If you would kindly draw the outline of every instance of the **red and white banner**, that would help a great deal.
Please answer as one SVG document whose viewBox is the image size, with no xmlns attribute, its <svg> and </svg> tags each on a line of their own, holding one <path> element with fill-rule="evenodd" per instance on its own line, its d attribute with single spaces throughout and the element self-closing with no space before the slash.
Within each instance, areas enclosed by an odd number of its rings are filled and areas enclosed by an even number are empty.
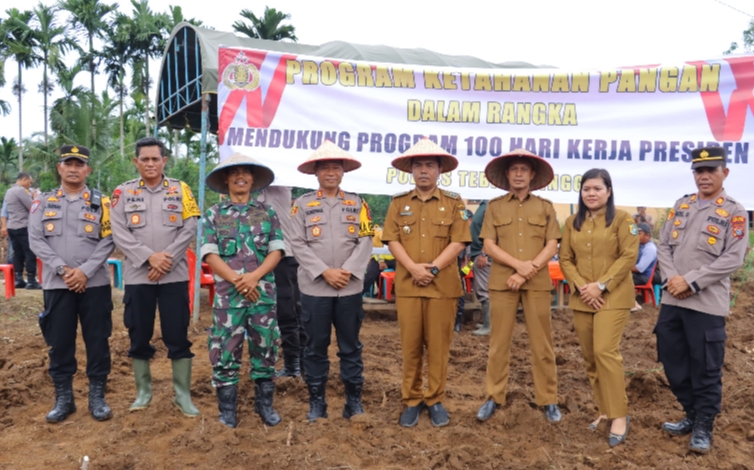
<svg viewBox="0 0 754 470">
<path fill-rule="evenodd" d="M 421 137 L 429 136 L 461 161 L 457 170 L 441 176 L 440 187 L 460 193 L 464 198 L 483 199 L 499 196 L 500 190 L 491 186 L 483 174 L 489 159 L 521 147 L 548 159 L 557 176 L 541 195 L 557 203 L 577 203 L 581 175 L 590 168 L 606 168 L 612 175 L 617 204 L 666 207 L 685 194 L 695 191 L 690 161 L 693 148 L 717 144 L 727 148 L 730 174 L 724 186 L 729 195 L 754 210 L 752 141 L 754 136 L 754 56 L 738 56 L 709 60 L 594 71 L 554 69 L 487 69 L 436 67 L 329 59 L 247 49 L 221 48 L 219 54 L 218 88 L 219 134 L 221 160 L 237 151 L 257 159 L 274 169 L 277 184 L 308 187 L 316 187 L 315 177 L 298 173 L 295 169 L 327 138 L 361 160 L 363 167 L 345 176 L 343 188 L 361 193 L 392 194 L 412 188 L 411 176 L 394 169 L 389 163 Z"/>
</svg>

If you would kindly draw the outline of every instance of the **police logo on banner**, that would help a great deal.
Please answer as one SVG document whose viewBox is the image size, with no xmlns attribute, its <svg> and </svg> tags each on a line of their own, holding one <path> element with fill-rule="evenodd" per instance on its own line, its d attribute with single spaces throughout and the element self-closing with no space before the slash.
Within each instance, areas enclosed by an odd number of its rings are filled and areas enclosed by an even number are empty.
<svg viewBox="0 0 754 470">
<path fill-rule="evenodd" d="M 227 66 L 224 71 L 222 77 L 222 82 L 224 86 L 230 90 L 234 90 L 241 89 L 247 91 L 253 91 L 259 88 L 261 76 L 259 71 L 256 66 L 251 63 L 242 50 L 236 57 L 233 63 Z"/>
</svg>

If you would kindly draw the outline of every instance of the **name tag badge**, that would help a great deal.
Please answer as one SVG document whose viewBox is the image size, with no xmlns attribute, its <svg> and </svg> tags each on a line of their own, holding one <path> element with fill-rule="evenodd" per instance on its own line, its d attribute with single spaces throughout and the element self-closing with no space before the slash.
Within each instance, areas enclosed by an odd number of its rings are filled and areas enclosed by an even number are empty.
<svg viewBox="0 0 754 470">
<path fill-rule="evenodd" d="M 413 213 L 410 211 L 406 212 L 402 212 L 401 211 L 400 216 L 411 216 Z"/>
</svg>

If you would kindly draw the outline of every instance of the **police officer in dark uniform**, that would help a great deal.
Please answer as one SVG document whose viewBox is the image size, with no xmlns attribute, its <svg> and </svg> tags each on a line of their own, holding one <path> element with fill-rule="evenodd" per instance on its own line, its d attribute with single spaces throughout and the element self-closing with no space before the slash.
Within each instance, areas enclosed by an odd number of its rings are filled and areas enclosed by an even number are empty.
<svg viewBox="0 0 754 470">
<path fill-rule="evenodd" d="M 677 201 L 661 231 L 658 258 L 663 276 L 662 285 L 666 293 L 662 298 L 660 313 L 656 327 L 658 358 L 662 363 L 671 389 L 687 415 L 679 421 L 663 423 L 663 429 L 674 436 L 692 434 L 689 449 L 704 454 L 710 450 L 715 416 L 720 413 L 722 394 L 722 367 L 724 360 L 726 335 L 725 318 L 730 312 L 730 275 L 742 265 L 748 244 L 748 228 L 747 213 L 742 205 L 726 194 L 723 184 L 730 171 L 726 166 L 727 153 L 723 147 L 698 148 L 692 152 L 692 169 L 698 192 L 684 196 Z"/>
<path fill-rule="evenodd" d="M 45 310 L 40 317 L 40 325 L 46 342 L 50 347 L 49 373 L 53 380 L 56 394 L 55 406 L 46 418 L 48 422 L 60 422 L 76 411 L 71 380 L 77 369 L 75 351 L 78 322 L 80 319 L 87 357 L 86 373 L 89 378 L 89 409 L 95 419 L 100 421 L 108 419 L 113 415 L 104 398 L 107 377 L 111 369 L 111 358 L 108 340 L 112 330 L 112 305 L 110 279 L 106 263 L 114 248 L 110 223 L 110 200 L 95 190 L 90 190 L 86 185 L 86 177 L 92 172 L 89 163 L 90 150 L 82 146 L 66 145 L 61 148 L 61 158 L 57 168 L 62 181 L 61 188 L 43 194 L 32 203 L 29 227 L 30 247 L 43 262 L 43 287 Z"/>
</svg>

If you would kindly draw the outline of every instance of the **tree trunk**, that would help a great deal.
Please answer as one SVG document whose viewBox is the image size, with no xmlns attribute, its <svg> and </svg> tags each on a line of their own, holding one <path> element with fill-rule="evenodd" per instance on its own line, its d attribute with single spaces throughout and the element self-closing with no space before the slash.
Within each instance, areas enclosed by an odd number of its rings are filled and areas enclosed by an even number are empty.
<svg viewBox="0 0 754 470">
<path fill-rule="evenodd" d="M 19 153 L 18 167 L 19 171 L 23 171 L 23 151 L 22 128 L 22 96 L 23 92 L 22 71 L 22 66 L 19 62 L 18 67 L 18 100 L 19 122 L 19 141 L 18 145 Z"/>
<path fill-rule="evenodd" d="M 43 106 L 44 118 L 44 134 L 45 154 L 45 158 L 43 164 L 43 170 L 47 172 L 47 167 L 49 152 L 48 123 L 48 76 L 47 71 L 48 55 L 46 50 L 45 53 L 43 71 L 43 84 L 44 102 Z"/>
<path fill-rule="evenodd" d="M 89 37 L 90 70 L 91 80 L 91 113 L 92 127 L 88 144 L 89 149 L 93 149 L 93 145 L 96 140 L 97 125 L 95 111 L 95 101 L 96 97 L 95 88 L 95 66 L 93 42 L 93 33 L 89 32 Z"/>
<path fill-rule="evenodd" d="M 124 139 L 124 115 L 123 108 L 124 92 L 123 77 L 123 73 L 121 70 L 119 91 L 120 99 L 119 107 L 120 111 L 120 138 L 119 136 L 121 158 L 125 160 Z"/>
<path fill-rule="evenodd" d="M 149 113 L 150 107 L 149 90 L 150 86 L 149 79 L 149 56 L 147 55 L 144 62 L 146 80 L 145 81 L 145 109 L 146 107 L 145 115 L 146 135 L 150 137 L 150 126 Z"/>
<path fill-rule="evenodd" d="M 176 161 L 179 157 L 179 151 L 180 139 L 179 130 L 175 129 L 174 130 L 174 157 Z"/>
</svg>

